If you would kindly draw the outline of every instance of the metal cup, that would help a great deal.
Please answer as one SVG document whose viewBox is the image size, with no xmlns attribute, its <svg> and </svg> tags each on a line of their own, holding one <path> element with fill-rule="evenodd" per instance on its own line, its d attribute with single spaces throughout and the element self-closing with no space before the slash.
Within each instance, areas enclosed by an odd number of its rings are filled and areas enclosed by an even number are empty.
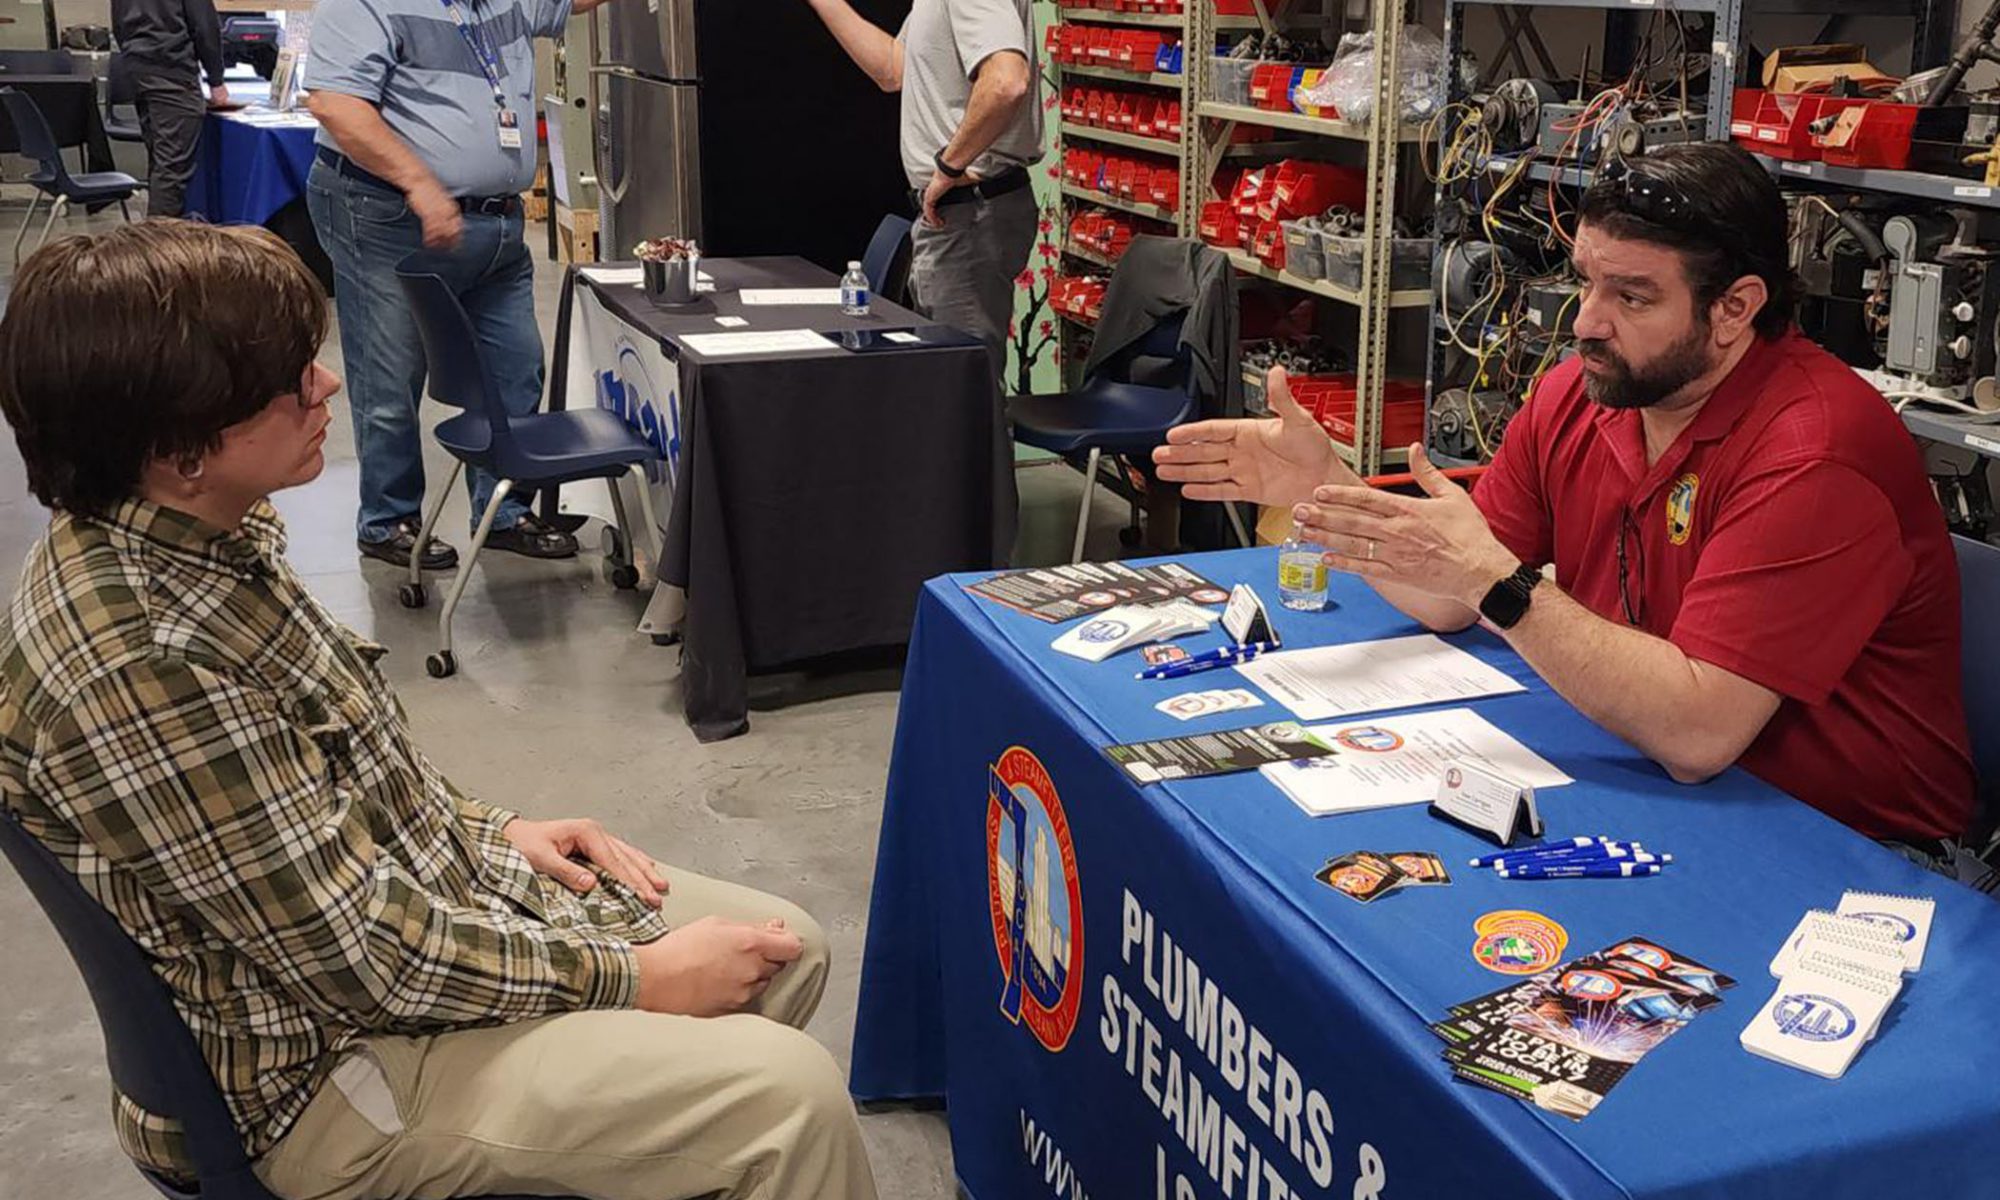
<svg viewBox="0 0 2000 1200">
<path fill-rule="evenodd" d="M 696 262 L 692 258 L 668 261 L 646 261 L 642 262 L 644 287 L 649 298 L 656 304 L 681 305 L 692 303 L 695 299 Z"/>
</svg>

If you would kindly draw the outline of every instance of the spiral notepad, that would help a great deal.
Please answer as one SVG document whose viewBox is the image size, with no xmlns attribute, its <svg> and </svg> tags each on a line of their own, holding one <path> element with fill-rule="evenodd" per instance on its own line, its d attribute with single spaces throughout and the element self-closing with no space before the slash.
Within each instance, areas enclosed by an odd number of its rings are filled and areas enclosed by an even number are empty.
<svg viewBox="0 0 2000 1200">
<path fill-rule="evenodd" d="M 1771 962 L 1769 969 L 1774 978 L 1783 978 L 1800 955 L 1818 947 L 1855 953 L 1867 953 L 1894 958 L 1899 964 L 1905 961 L 1904 944 L 1892 930 L 1874 922 L 1857 918 L 1842 917 L 1830 910 L 1809 910 L 1785 941 Z"/>
<path fill-rule="evenodd" d="M 1838 976 L 1847 975 L 1863 977 L 1893 990 L 1892 996 L 1902 988 L 1902 957 L 1899 951 L 1864 950 L 1859 952 L 1839 950 L 1822 946 L 1810 949 L 1800 955 L 1787 975 L 1787 981 L 1797 978 L 1801 973 Z M 1864 1029 L 1864 1040 L 1873 1040 L 1878 1030 L 1881 1013 L 1877 1012 L 1875 1020 Z"/>
<path fill-rule="evenodd" d="M 1903 946 L 1907 971 L 1914 972 L 1921 969 L 1935 904 L 1932 898 L 1849 890 L 1843 896 L 1837 911 L 1841 916 L 1866 920 L 1891 931 Z"/>
<path fill-rule="evenodd" d="M 1872 1033 L 1901 988 L 1877 974 L 1846 969 L 1821 957 L 1808 969 L 1802 965 L 1788 973 L 1740 1036 L 1740 1044 L 1754 1054 L 1829 1078 L 1840 1078 Z"/>
</svg>

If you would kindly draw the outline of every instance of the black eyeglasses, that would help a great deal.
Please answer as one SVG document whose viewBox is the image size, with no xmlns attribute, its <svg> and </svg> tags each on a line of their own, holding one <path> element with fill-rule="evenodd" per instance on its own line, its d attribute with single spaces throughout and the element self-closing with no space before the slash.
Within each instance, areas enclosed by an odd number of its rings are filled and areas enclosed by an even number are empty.
<svg viewBox="0 0 2000 1200">
<path fill-rule="evenodd" d="M 1623 507 L 1620 511 L 1621 521 L 1616 553 L 1619 596 L 1625 620 L 1630 626 L 1639 627 L 1642 623 L 1644 610 L 1643 573 L 1643 539 L 1630 507 Z M 1635 547 L 1629 570 L 1626 543 L 1629 534 Z M 1636 603 L 1633 596 L 1632 585 L 1635 581 L 1638 589 Z"/>
</svg>

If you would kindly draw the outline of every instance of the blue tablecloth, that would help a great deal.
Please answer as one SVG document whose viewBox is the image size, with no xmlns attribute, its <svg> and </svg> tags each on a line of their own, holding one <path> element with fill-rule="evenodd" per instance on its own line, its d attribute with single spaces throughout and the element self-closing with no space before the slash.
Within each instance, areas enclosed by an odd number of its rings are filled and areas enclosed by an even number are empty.
<svg viewBox="0 0 2000 1200">
<path fill-rule="evenodd" d="M 206 119 L 186 203 L 187 211 L 217 224 L 266 224 L 277 212 L 304 195 L 305 184 L 313 159 L 316 128 L 304 126 L 260 126 L 212 113 Z"/>
<path fill-rule="evenodd" d="M 1589 832 L 1643 840 L 1678 856 L 1670 873 L 1652 880 L 1509 882 L 1461 866 L 1484 843 L 1411 807 L 1311 819 L 1255 773 L 1136 788 L 1100 754 L 1103 745 L 1283 719 L 1277 704 L 1180 723 L 1152 707 L 1168 694 L 1241 684 L 1215 671 L 1170 684 L 1132 679 L 1134 654 L 1093 665 L 1048 649 L 1059 629 L 970 596 L 949 578 L 928 584 L 915 626 L 888 786 L 858 1015 L 851 1089 L 860 1100 L 945 1096 L 958 1176 L 976 1200 L 1044 1195 L 1269 1197 L 1286 1193 L 1245 1181 L 1267 1167 L 1299 1196 L 1504 1197 L 1992 1196 L 2000 1107 L 2000 1047 L 1981 1017 L 2000 995 L 2000 912 L 1989 899 L 1932 876 L 1738 770 L 1699 788 L 1683 787 L 1558 698 L 1497 638 L 1475 631 L 1452 640 L 1526 684 L 1527 692 L 1477 702 L 1476 710 L 1577 778 L 1538 797 L 1552 837 Z M 1475 918 L 1504 907 L 1538 910 L 1566 926 L 1572 956 L 1645 934 L 1738 978 L 1737 989 L 1638 1064 L 1589 1118 L 1577 1123 L 1454 1081 L 1426 1024 L 1457 1002 L 1505 985 L 1470 957 Z M 1935 895 L 1938 904 L 1926 962 L 1844 1078 L 1832 1082 L 1748 1054 L 1736 1039 L 1773 990 L 1767 963 L 1806 908 L 1835 906 L 1846 888 Z M 1004 1012 L 1013 846 L 988 782 L 997 775 L 1030 803 L 1021 861 L 1046 863 L 1048 920 L 1028 936 L 1058 948 L 1058 979 L 1033 969 L 1017 1022 Z M 1311 879 L 1327 856 L 1355 849 L 1435 849 L 1454 867 L 1450 887 L 1406 890 L 1364 907 Z M 1355 581 L 1335 578 L 1333 612 L 1272 614 L 1291 647 L 1412 633 L 1410 624 Z M 1271 550 L 1182 558 L 1218 583 L 1248 580 L 1274 595 Z M 1220 632 L 1184 641 L 1193 650 L 1220 641 Z"/>
</svg>

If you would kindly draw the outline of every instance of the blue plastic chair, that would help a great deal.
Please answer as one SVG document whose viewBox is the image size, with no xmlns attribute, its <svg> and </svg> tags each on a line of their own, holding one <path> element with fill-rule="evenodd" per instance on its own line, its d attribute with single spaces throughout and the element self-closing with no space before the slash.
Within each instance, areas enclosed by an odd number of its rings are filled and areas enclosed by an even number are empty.
<svg viewBox="0 0 2000 1200">
<path fill-rule="evenodd" d="M 109 140 L 130 143 L 143 143 L 143 130 L 137 111 L 138 97 L 136 83 L 132 75 L 130 60 L 123 51 L 110 53 L 106 66 L 106 87 L 103 125 Z"/>
<path fill-rule="evenodd" d="M 1015 397 L 1008 406 L 1016 440 L 1070 458 L 1087 452 L 1083 493 L 1073 541 L 1072 563 L 1082 560 L 1095 483 L 1103 454 L 1139 456 L 1164 443 L 1168 429 L 1192 419 L 1195 411 L 1190 353 L 1180 343 L 1185 311 L 1163 316 L 1145 336 L 1101 366 L 1074 392 Z M 1134 373 L 1149 368 L 1148 378 L 1172 378 L 1172 386 L 1131 382 Z"/>
<path fill-rule="evenodd" d="M 905 303 L 909 272 L 913 252 L 911 220 L 892 214 L 883 217 L 871 239 L 862 262 L 864 273 L 869 280 L 875 296 L 896 304 Z"/>
<path fill-rule="evenodd" d="M 438 424 L 434 436 L 455 461 L 451 477 L 435 494 L 411 553 L 409 581 L 398 592 L 405 607 L 422 607 L 427 601 L 421 566 L 422 551 L 460 474 L 468 467 L 486 470 L 499 481 L 476 529 L 470 551 L 461 560 L 440 616 L 440 650 L 426 659 L 426 670 L 435 679 L 456 673 L 450 623 L 501 502 L 516 488 L 535 489 L 591 479 L 607 480 L 617 525 L 610 581 L 621 590 L 636 586 L 639 576 L 631 556 L 633 528 L 628 519 L 619 479 L 638 472 L 639 492 L 649 526 L 654 525 L 642 464 L 659 461 L 661 454 L 617 415 L 600 407 L 511 417 L 483 360 L 473 326 L 457 298 L 428 255 L 420 253 L 401 262 L 397 272 L 419 329 L 427 358 L 429 395 L 443 404 L 465 411 Z"/>
<path fill-rule="evenodd" d="M 2000 547 L 1954 535 L 1960 577 L 1962 613 L 1962 691 L 1978 784 L 1977 834 L 1991 833 L 2000 822 L 2000 675 L 1994 668 L 2000 661 L 2000 624 L 1994 617 L 2000 610 Z"/>
<path fill-rule="evenodd" d="M 149 1112 L 179 1121 L 197 1171 L 197 1185 L 190 1190 L 139 1167 L 148 1184 L 169 1200 L 278 1200 L 258 1179 L 213 1076 L 194 1038 L 176 1012 L 168 989 L 154 973 L 143 951 L 54 855 L 24 828 L 16 814 L 0 805 L 0 847 L 59 933 L 85 982 L 103 1032 L 109 1074 L 119 1091 Z M 522 1197 L 492 1197 L 487 1200 L 527 1200 Z"/>
<path fill-rule="evenodd" d="M 54 200 L 36 249 L 47 242 L 57 219 L 74 203 L 91 206 L 116 202 L 128 223 L 131 219 L 128 202 L 143 186 L 135 177 L 116 171 L 72 175 L 65 166 L 58 146 L 43 113 L 31 97 L 13 88 L 0 87 L 0 95 L 17 134 L 21 153 L 38 164 L 25 179 L 36 188 L 12 248 L 18 262 L 21 246 L 43 195 Z"/>
</svg>

